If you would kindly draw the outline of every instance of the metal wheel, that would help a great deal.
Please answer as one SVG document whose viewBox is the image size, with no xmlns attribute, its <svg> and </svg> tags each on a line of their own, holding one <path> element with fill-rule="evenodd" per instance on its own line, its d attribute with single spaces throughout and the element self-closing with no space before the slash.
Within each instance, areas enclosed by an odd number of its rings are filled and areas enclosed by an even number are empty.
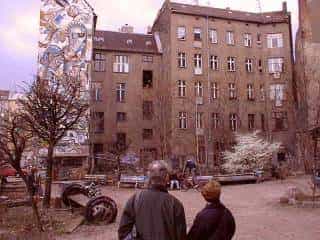
<svg viewBox="0 0 320 240">
<path fill-rule="evenodd" d="M 116 219 L 118 210 L 117 207 L 116 203 L 111 198 L 104 196 L 100 196 L 89 201 L 86 207 L 85 218 L 90 222 L 96 222 L 94 221 L 104 222 L 107 224 L 113 223 Z"/>
<path fill-rule="evenodd" d="M 85 189 L 82 185 L 78 184 L 70 184 L 72 185 L 68 185 L 64 190 L 62 194 L 62 200 L 65 205 L 69 207 L 71 204 L 73 208 L 74 207 L 79 207 L 78 205 L 74 203 L 69 200 L 69 196 L 75 195 L 78 194 L 82 194 L 86 195 L 87 193 Z"/>
</svg>

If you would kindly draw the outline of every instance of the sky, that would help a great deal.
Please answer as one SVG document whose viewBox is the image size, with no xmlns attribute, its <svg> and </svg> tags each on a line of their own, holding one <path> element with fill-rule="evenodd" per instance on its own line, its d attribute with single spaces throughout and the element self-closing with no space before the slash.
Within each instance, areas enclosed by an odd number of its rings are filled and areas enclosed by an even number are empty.
<svg viewBox="0 0 320 240">
<path fill-rule="evenodd" d="M 37 59 L 37 49 L 38 33 L 40 0 L 1 0 L 2 6 L 0 9 L 0 28 L 2 32 L 0 39 L 0 89 L 6 89 L 14 91 L 19 90 L 19 86 L 23 85 L 23 82 L 31 82 L 36 73 Z M 97 29 L 117 31 L 123 25 L 127 23 L 134 26 L 135 32 L 144 33 L 147 31 L 147 27 L 152 24 L 164 0 L 87 0 L 95 10 L 98 17 L 98 22 Z M 199 0 L 200 5 L 209 5 L 213 7 L 224 8 L 229 7 L 235 10 L 239 10 L 257 12 L 258 8 L 257 0 Z M 262 11 L 276 11 L 282 9 L 282 0 L 260 0 Z M 293 33 L 296 32 L 298 25 L 298 0 L 287 0 L 288 8 L 292 14 L 293 26 Z M 173 0 L 176 2 L 189 3 L 193 3 L 193 0 Z"/>
</svg>

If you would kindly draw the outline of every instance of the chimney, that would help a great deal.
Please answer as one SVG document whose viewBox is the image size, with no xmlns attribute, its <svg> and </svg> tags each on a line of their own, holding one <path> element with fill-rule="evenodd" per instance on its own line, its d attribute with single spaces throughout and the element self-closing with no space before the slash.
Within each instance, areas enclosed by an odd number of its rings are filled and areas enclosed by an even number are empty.
<svg viewBox="0 0 320 240">
<path fill-rule="evenodd" d="M 282 9 L 283 13 L 287 13 L 287 3 L 285 0 L 282 4 Z"/>
<path fill-rule="evenodd" d="M 226 10 L 230 11 L 232 9 L 230 7 L 226 7 Z"/>
<path fill-rule="evenodd" d="M 149 26 L 147 28 L 147 34 L 152 34 L 152 28 L 153 27 Z"/>
<path fill-rule="evenodd" d="M 134 30 L 133 26 L 131 26 L 127 24 L 126 24 L 120 28 L 120 32 L 125 33 L 133 33 L 134 31 Z"/>
<path fill-rule="evenodd" d="M 199 5 L 199 0 L 194 0 L 194 5 Z"/>
</svg>

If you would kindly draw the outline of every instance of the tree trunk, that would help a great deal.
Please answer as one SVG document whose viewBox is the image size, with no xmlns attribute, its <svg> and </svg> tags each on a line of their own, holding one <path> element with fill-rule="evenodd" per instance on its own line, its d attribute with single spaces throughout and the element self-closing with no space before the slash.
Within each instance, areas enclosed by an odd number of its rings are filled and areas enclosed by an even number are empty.
<svg viewBox="0 0 320 240">
<path fill-rule="evenodd" d="M 34 215 L 36 219 L 36 223 L 38 228 L 40 232 L 42 232 L 44 231 L 42 223 L 39 212 L 36 202 L 34 199 L 34 196 L 31 190 L 34 187 L 30 184 L 34 184 L 30 182 L 29 181 L 26 175 L 25 176 L 21 169 L 16 170 L 21 177 L 25 183 L 26 187 L 27 187 L 27 191 L 29 195 L 32 208 Z"/>
<path fill-rule="evenodd" d="M 49 144 L 48 150 L 47 165 L 46 173 L 45 190 L 45 194 L 43 202 L 43 206 L 46 208 L 50 208 L 51 192 L 52 179 L 53 161 L 53 156 L 54 146 L 53 144 Z"/>
</svg>

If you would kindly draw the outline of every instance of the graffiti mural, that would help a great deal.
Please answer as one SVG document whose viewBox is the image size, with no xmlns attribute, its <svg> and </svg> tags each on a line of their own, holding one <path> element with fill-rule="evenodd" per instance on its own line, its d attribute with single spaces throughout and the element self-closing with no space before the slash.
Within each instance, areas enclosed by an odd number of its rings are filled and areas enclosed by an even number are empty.
<svg viewBox="0 0 320 240">
<path fill-rule="evenodd" d="M 38 68 L 38 74 L 41 79 L 45 79 L 49 81 L 54 78 L 61 79 L 66 79 L 70 78 L 77 79 L 81 83 L 80 94 L 81 98 L 89 101 L 91 77 L 91 68 L 94 28 L 95 22 L 95 15 L 90 5 L 84 0 L 41 0 L 40 17 L 40 34 L 39 45 Z M 81 120 L 77 131 L 73 131 L 67 134 L 56 149 L 56 154 L 71 153 L 69 152 L 83 154 L 84 149 L 88 149 L 88 128 L 89 124 L 87 118 Z"/>
</svg>

